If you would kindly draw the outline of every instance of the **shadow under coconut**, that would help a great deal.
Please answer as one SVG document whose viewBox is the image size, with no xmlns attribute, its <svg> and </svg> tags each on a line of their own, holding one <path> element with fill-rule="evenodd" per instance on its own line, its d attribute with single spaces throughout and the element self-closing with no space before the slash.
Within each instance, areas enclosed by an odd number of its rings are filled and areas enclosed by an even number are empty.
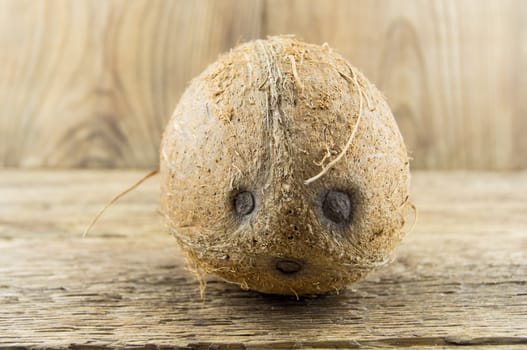
<svg viewBox="0 0 527 350">
<path fill-rule="evenodd" d="M 320 295 L 296 297 L 265 294 L 242 290 L 239 286 L 211 277 L 207 280 L 205 299 L 200 299 L 199 282 L 180 264 L 152 265 L 147 273 L 143 267 L 135 266 L 125 279 L 119 279 L 112 286 L 113 292 L 119 292 L 122 298 L 119 304 L 126 304 L 126 314 L 132 311 L 141 315 L 142 320 L 146 319 L 160 331 L 169 334 L 175 328 L 188 330 L 182 335 L 189 341 L 215 340 L 210 335 L 216 334 L 235 339 L 253 339 L 270 335 L 280 335 L 294 339 L 315 339 L 326 336 L 331 329 L 336 330 L 344 326 L 349 337 L 371 334 L 377 329 L 380 333 L 401 318 L 402 306 L 412 304 L 426 305 L 426 296 L 413 291 L 412 286 L 415 282 L 408 272 L 404 262 L 399 261 L 380 271 L 372 273 L 364 280 L 354 284 L 338 293 L 329 293 Z"/>
<path fill-rule="evenodd" d="M 419 276 L 411 267 L 416 257 L 401 257 L 381 270 L 372 272 L 366 279 L 353 284 L 339 293 L 332 292 L 320 295 L 304 296 L 299 297 L 275 295 L 243 290 L 236 285 L 230 284 L 217 279 L 209 280 L 203 305 L 203 318 L 199 325 L 206 325 L 221 319 L 229 322 L 230 327 L 226 327 L 224 331 L 241 331 L 254 332 L 255 329 L 266 334 L 282 334 L 314 339 L 328 334 L 328 330 L 342 327 L 353 332 L 348 336 L 380 333 L 377 335 L 383 335 L 387 328 L 405 322 L 409 328 L 426 323 L 423 317 L 428 314 L 427 302 L 431 296 L 422 293 L 421 285 L 434 282 L 433 276 Z M 408 305 L 419 307 L 410 315 L 404 313 Z"/>
<path fill-rule="evenodd" d="M 262 332 L 273 334 L 295 334 L 309 337 L 324 334 L 328 328 L 321 329 L 321 325 L 336 327 L 352 324 L 360 325 L 363 330 L 369 319 L 369 310 L 380 304 L 385 304 L 395 291 L 381 287 L 381 293 L 371 293 L 375 289 L 376 282 L 363 281 L 355 284 L 353 288 L 344 289 L 338 294 L 334 292 L 318 295 L 300 296 L 300 297 L 276 295 L 243 290 L 237 286 L 218 280 L 208 281 L 206 298 L 202 306 L 209 311 L 198 325 L 209 325 L 219 319 L 228 320 L 234 326 L 254 330 L 254 324 Z"/>
</svg>

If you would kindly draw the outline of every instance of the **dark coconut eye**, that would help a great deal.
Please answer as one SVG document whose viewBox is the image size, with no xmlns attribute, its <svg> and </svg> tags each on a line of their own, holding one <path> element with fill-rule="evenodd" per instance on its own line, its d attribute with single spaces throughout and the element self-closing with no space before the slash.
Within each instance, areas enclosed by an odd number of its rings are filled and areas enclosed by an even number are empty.
<svg viewBox="0 0 527 350">
<path fill-rule="evenodd" d="M 252 193 L 247 191 L 245 191 L 237 194 L 234 200 L 234 205 L 236 213 L 240 215 L 247 215 L 251 213 L 254 209 L 255 205 L 255 202 L 254 197 Z"/>
<path fill-rule="evenodd" d="M 334 222 L 338 224 L 349 222 L 351 217 L 352 205 L 349 195 L 347 193 L 333 190 L 330 190 L 326 195 L 322 203 L 322 211 L 325 217 Z"/>
</svg>

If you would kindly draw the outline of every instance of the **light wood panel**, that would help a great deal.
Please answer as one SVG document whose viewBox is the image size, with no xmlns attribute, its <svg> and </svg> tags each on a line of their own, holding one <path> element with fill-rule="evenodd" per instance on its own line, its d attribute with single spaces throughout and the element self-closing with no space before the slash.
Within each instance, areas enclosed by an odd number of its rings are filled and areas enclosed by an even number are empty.
<svg viewBox="0 0 527 350">
<path fill-rule="evenodd" d="M 198 0 L 77 0 L 0 0 L 0 167 L 156 167 L 158 147 L 162 130 L 186 84 L 220 53 L 241 41 L 268 35 L 290 33 L 311 42 L 327 42 L 363 71 L 387 96 L 411 151 L 414 169 L 485 169 L 502 170 L 527 168 L 527 58 L 527 2 L 520 0 L 252 0 Z"/>
<path fill-rule="evenodd" d="M 527 67 L 527 2 L 520 0 L 460 0 L 414 1 L 402 0 L 312 1 L 296 0 L 291 1 L 267 0 L 265 29 L 270 33 L 296 33 L 306 40 L 318 43 L 328 42 L 357 66 L 386 94 L 414 158 L 413 167 L 418 168 L 447 169 L 451 168 L 496 169 L 527 168 L 527 139 L 524 135 L 527 130 L 527 75 L 523 73 Z"/>
<path fill-rule="evenodd" d="M 174 239 L 162 231 L 160 217 L 156 214 L 158 178 L 154 178 L 110 209 L 86 239 L 80 239 L 80 233 L 90 218 L 112 193 L 126 186 L 141 174 L 137 172 L 113 171 L 42 172 L 4 171 L 0 173 L 0 349 L 207 349 L 380 348 L 442 349 L 463 346 L 470 349 L 526 349 L 527 336 L 527 173 L 415 173 L 412 187 L 413 199 L 421 212 L 415 230 L 405 238 L 397 251 L 398 259 L 340 294 L 301 299 L 273 297 L 245 291 L 210 277 L 205 301 L 200 300 L 198 284 L 185 269 Z"/>
<path fill-rule="evenodd" d="M 14 167 L 155 167 L 158 159 L 158 146 L 162 130 L 187 82 L 216 58 L 219 53 L 228 49 L 239 42 L 260 36 L 260 1 L 242 2 L 235 0 L 210 1 L 116 0 L 42 0 L 1 0 L 0 8 L 0 165 Z"/>
</svg>

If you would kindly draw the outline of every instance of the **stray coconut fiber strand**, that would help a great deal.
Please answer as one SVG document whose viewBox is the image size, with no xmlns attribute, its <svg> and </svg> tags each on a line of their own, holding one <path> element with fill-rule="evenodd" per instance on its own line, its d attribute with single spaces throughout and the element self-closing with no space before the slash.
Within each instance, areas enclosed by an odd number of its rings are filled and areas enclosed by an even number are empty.
<svg viewBox="0 0 527 350">
<path fill-rule="evenodd" d="M 83 233 L 81 237 L 85 238 L 89 232 L 105 211 L 112 205 L 121 198 L 135 189 L 148 179 L 153 176 L 159 173 L 159 168 L 149 172 L 145 175 L 139 180 L 123 191 L 114 196 L 107 204 L 105 204 L 93 218 L 88 226 Z"/>
</svg>

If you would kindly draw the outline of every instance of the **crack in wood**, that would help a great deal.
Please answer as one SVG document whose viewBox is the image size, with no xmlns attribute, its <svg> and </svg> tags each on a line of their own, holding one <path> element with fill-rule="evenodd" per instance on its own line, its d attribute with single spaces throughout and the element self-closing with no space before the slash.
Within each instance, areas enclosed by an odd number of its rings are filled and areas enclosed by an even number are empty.
<svg viewBox="0 0 527 350">
<path fill-rule="evenodd" d="M 7 345 L 0 344 L 0 350 L 40 350 L 45 349 L 68 350 L 167 350 L 185 349 L 198 350 L 227 350 L 274 349 L 278 350 L 283 349 L 312 348 L 313 349 L 356 349 L 376 347 L 393 347 L 404 348 L 420 346 L 427 347 L 456 345 L 473 346 L 493 346 L 516 345 L 527 345 L 527 337 L 484 337 L 468 338 L 457 336 L 447 336 L 443 337 L 418 337 L 396 338 L 385 338 L 369 340 L 334 340 L 312 341 L 264 342 L 252 343 L 204 342 L 190 343 L 186 346 L 170 345 L 140 344 L 72 344 L 65 346 L 54 346 L 26 345 L 22 346 L 17 344 Z"/>
</svg>

